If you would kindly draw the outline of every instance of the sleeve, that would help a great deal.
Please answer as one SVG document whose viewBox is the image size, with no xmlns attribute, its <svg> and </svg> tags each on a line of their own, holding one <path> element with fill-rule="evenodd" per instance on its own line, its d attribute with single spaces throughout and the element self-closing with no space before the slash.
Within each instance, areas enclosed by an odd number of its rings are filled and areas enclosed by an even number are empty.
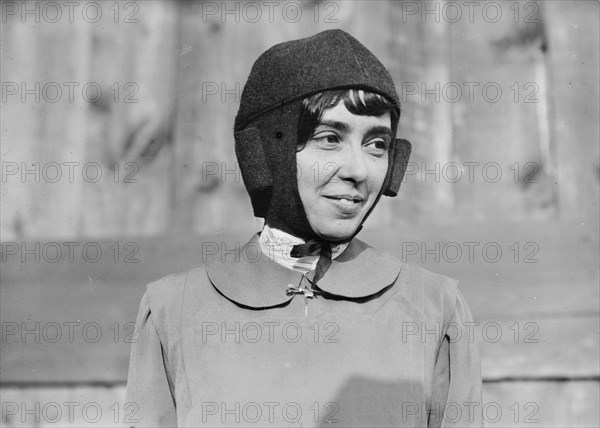
<svg viewBox="0 0 600 428">
<path fill-rule="evenodd" d="M 451 321 L 445 325 L 444 334 L 434 369 L 434 381 L 431 406 L 428 421 L 428 427 L 483 427 L 482 406 L 482 385 L 480 357 L 474 334 L 474 324 L 470 311 L 462 294 L 458 292 L 456 302 L 452 316 Z"/>
<path fill-rule="evenodd" d="M 137 341 L 132 344 L 127 385 L 126 402 L 129 407 L 136 410 L 129 417 L 130 426 L 141 427 L 170 427 L 177 426 L 177 422 L 175 401 L 168 381 L 166 360 L 163 347 L 157 330 L 152 318 L 149 294 L 147 290 L 141 301 L 136 324 L 138 330 Z"/>
</svg>

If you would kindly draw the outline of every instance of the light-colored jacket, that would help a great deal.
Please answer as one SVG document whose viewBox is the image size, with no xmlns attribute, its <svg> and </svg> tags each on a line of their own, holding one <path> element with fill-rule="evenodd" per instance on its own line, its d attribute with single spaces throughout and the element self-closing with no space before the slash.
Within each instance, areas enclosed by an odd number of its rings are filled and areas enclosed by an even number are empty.
<svg viewBox="0 0 600 428">
<path fill-rule="evenodd" d="M 256 236 L 239 251 L 188 272 L 169 276 L 149 285 L 141 303 L 137 320 L 138 340 L 132 347 L 126 401 L 134 403 L 136 413 L 129 416 L 140 426 L 326 426 L 330 427 L 367 426 L 482 426 L 481 380 L 479 355 L 472 334 L 468 334 L 472 320 L 469 310 L 454 280 L 405 263 L 356 239 L 333 263 L 318 285 L 325 293 L 314 297 L 287 292 L 288 288 L 307 288 L 314 273 L 304 275 L 277 264 L 260 252 Z"/>
</svg>

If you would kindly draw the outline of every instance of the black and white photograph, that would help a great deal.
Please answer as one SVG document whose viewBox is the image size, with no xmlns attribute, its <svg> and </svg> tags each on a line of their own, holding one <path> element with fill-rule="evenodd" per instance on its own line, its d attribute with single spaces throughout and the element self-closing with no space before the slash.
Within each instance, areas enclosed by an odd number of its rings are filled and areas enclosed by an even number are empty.
<svg viewBox="0 0 600 428">
<path fill-rule="evenodd" d="M 75 0 L 1 0 L 0 63 L 1 84 L 0 413 L 2 427 L 531 427 L 598 427 L 600 423 L 600 6 L 599 0 Z"/>
</svg>

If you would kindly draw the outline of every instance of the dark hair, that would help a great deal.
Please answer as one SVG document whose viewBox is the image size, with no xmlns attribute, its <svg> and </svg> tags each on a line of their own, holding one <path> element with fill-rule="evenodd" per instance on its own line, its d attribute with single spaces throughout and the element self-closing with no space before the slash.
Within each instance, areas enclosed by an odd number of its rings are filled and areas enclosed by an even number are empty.
<svg viewBox="0 0 600 428">
<path fill-rule="evenodd" d="M 302 107 L 299 118 L 298 133 L 298 143 L 297 150 L 302 150 L 307 142 L 312 136 L 320 122 L 324 112 L 334 107 L 342 100 L 346 108 L 350 113 L 358 115 L 375 116 L 379 116 L 389 112 L 391 116 L 392 127 L 394 130 L 399 118 L 393 104 L 386 98 L 376 93 L 365 91 L 361 89 L 340 89 L 321 92 L 304 99 L 302 103 Z"/>
</svg>

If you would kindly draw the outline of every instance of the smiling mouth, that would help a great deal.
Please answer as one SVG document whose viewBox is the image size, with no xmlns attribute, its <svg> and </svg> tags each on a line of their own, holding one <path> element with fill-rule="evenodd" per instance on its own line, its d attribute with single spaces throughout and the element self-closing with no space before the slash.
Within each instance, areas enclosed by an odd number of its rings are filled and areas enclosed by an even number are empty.
<svg viewBox="0 0 600 428">
<path fill-rule="evenodd" d="M 342 213 L 346 215 L 350 215 L 355 214 L 360 211 L 364 201 L 364 198 L 347 196 L 323 196 L 327 199 L 330 200 L 337 209 Z"/>
<path fill-rule="evenodd" d="M 325 195 L 323 196 L 329 199 L 330 199 L 346 201 L 355 203 L 359 203 L 363 201 L 364 199 L 361 195 L 353 196 L 345 194 L 341 194 L 343 195 Z"/>
</svg>

